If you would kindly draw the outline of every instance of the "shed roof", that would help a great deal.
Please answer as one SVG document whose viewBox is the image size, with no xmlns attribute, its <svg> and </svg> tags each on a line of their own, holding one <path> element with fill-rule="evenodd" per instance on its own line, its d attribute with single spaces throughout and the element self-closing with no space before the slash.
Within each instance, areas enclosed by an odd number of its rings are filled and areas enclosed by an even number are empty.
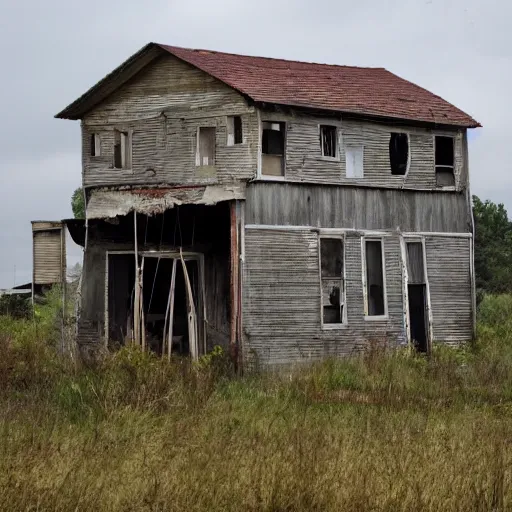
<svg viewBox="0 0 512 512">
<path fill-rule="evenodd" d="M 247 56 L 207 50 L 200 50 L 150 43 L 129 59 L 55 117 L 77 119 L 114 90 L 118 87 L 164 51 L 218 79 L 257 103 L 275 104 L 368 116 L 463 127 L 479 127 L 479 123 L 470 116 L 440 97 L 382 68 L 373 68 L 320 64 L 261 57 Z"/>
</svg>

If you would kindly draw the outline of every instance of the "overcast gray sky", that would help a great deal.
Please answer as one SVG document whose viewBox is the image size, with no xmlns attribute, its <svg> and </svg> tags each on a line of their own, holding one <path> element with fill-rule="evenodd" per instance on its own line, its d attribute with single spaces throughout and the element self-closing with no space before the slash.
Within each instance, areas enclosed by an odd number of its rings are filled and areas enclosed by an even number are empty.
<svg viewBox="0 0 512 512">
<path fill-rule="evenodd" d="M 72 0 L 0 0 L 0 44 L 3 49 L 0 88 L 0 156 L 0 288 L 13 286 L 16 265 L 16 284 L 31 280 L 31 220 L 71 218 L 70 196 L 81 180 L 79 121 L 54 120 L 54 115 L 125 59 L 149 41 L 189 47 L 329 63 L 383 67 L 438 94 L 475 117 L 485 127 L 473 132 L 470 141 L 470 164 L 473 194 L 505 204 L 512 215 L 512 170 L 509 158 L 512 78 L 512 3 L 507 0 L 325 0 L 259 0 L 255 2 L 239 0 L 101 0 L 79 2 Z M 69 246 L 68 263 L 73 264 L 81 259 L 81 250 Z"/>
</svg>

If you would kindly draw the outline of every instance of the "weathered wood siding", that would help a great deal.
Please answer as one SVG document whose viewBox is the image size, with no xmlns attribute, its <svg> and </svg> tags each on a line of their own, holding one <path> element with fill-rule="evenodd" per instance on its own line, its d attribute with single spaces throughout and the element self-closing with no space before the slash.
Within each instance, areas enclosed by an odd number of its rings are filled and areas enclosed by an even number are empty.
<svg viewBox="0 0 512 512">
<path fill-rule="evenodd" d="M 156 60 L 89 113 L 82 122 L 83 178 L 85 186 L 104 184 L 206 183 L 231 181 L 235 178 L 250 178 L 256 173 L 258 137 L 258 124 L 256 110 L 248 106 L 244 98 L 227 86 L 199 70 L 171 56 L 164 56 Z M 215 166 L 196 166 L 196 143 L 197 131 L 199 126 L 216 126 L 216 147 Z M 113 169 L 114 129 L 132 132 L 132 168 L 128 170 Z M 227 115 L 241 115 L 243 127 L 243 144 L 227 146 Z M 92 133 L 99 133 L 101 141 L 101 156 L 91 156 L 91 137 Z"/>
<path fill-rule="evenodd" d="M 470 247 L 471 239 L 438 236 L 425 238 L 427 266 L 433 321 L 433 339 L 440 342 L 453 343 L 468 341 L 472 335 L 472 302 L 470 265 L 471 252 Z"/>
<path fill-rule="evenodd" d="M 243 356 L 245 361 L 260 364 L 276 364 L 303 361 L 325 357 L 347 355 L 361 349 L 373 340 L 379 342 L 393 340 L 397 343 L 403 343 L 405 339 L 403 324 L 400 244 L 398 235 L 384 236 L 388 307 L 388 319 L 365 320 L 362 278 L 361 237 L 357 234 L 347 234 L 345 240 L 345 269 L 347 312 L 347 324 L 337 329 L 322 329 L 319 269 L 318 234 L 310 230 L 283 231 L 259 229 L 247 229 L 245 233 L 245 253 L 243 306 L 244 324 Z"/>
<path fill-rule="evenodd" d="M 42 285 L 54 284 L 63 282 L 66 270 L 66 261 L 65 238 L 62 223 L 59 227 L 55 227 L 55 223 L 33 223 L 33 284 Z"/>
<path fill-rule="evenodd" d="M 472 232 L 466 196 L 462 193 L 452 192 L 428 192 L 397 190 L 385 190 L 366 188 L 320 185 L 272 183 L 267 182 L 249 184 L 246 191 L 246 224 L 312 226 L 326 228 L 380 229 L 408 231 L 451 232 Z"/>
<path fill-rule="evenodd" d="M 436 189 L 436 181 L 434 159 L 434 135 L 454 135 L 455 168 L 456 190 L 462 190 L 467 182 L 464 157 L 464 132 L 460 130 L 451 132 L 415 127 L 394 127 L 372 122 L 317 117 L 298 114 L 292 115 L 260 112 L 261 120 L 286 121 L 286 160 L 285 177 L 286 181 L 299 181 L 315 183 L 351 184 L 352 185 L 418 189 Z M 405 176 L 391 175 L 389 148 L 390 136 L 391 132 L 408 133 L 410 158 L 409 170 Z M 322 157 L 320 141 L 320 124 L 334 125 L 338 127 L 338 138 L 339 150 L 337 159 Z M 364 178 L 346 178 L 345 147 L 363 145 L 363 156 Z"/>
</svg>

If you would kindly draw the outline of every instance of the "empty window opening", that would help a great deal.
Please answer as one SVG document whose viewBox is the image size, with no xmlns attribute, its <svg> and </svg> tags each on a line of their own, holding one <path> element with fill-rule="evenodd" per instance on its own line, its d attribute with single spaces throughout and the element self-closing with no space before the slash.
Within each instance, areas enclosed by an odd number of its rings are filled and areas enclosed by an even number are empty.
<svg viewBox="0 0 512 512">
<path fill-rule="evenodd" d="M 335 126 L 325 125 L 320 125 L 320 145 L 321 143 L 322 156 L 327 157 L 336 158 L 337 154 L 337 129 Z"/>
<path fill-rule="evenodd" d="M 366 282 L 366 312 L 367 316 L 382 316 L 386 314 L 383 258 L 383 245 L 381 240 L 366 240 L 365 243 Z"/>
<path fill-rule="evenodd" d="M 407 171 L 409 154 L 409 146 L 408 135 L 403 133 L 391 133 L 389 145 L 389 151 L 391 171 L 392 175 L 405 175 Z"/>
<path fill-rule="evenodd" d="M 407 260 L 408 282 L 408 300 L 410 337 L 412 342 L 418 351 L 427 353 L 428 347 L 427 295 L 426 284 L 423 245 L 420 241 L 407 242 Z"/>
<path fill-rule="evenodd" d="M 198 130 L 197 141 L 196 166 L 211 166 L 215 165 L 216 130 L 215 127 L 200 127 Z"/>
<path fill-rule="evenodd" d="M 129 132 L 115 130 L 114 135 L 115 138 L 114 143 L 114 167 L 120 169 L 131 169 L 131 138 Z"/>
<path fill-rule="evenodd" d="M 320 240 L 321 284 L 322 308 L 322 321 L 324 325 L 335 324 L 341 324 L 344 320 L 345 299 L 344 278 L 344 253 L 343 240 L 335 238 L 322 238 Z"/>
<path fill-rule="evenodd" d="M 285 122 L 264 121 L 262 124 L 262 175 L 284 176 L 285 133 Z"/>
<path fill-rule="evenodd" d="M 91 156 L 100 156 L 101 152 L 101 143 L 99 134 L 95 133 L 91 134 L 90 143 Z"/>
<path fill-rule="evenodd" d="M 233 116 L 228 118 L 228 122 L 227 127 L 228 131 L 227 140 L 227 145 L 230 146 L 244 143 L 243 142 L 243 136 L 242 121 L 241 116 Z"/>
<path fill-rule="evenodd" d="M 447 136 L 435 136 L 435 160 L 436 182 L 438 186 L 455 186 L 454 165 L 454 138 Z"/>
<path fill-rule="evenodd" d="M 363 161 L 363 146 L 350 146 L 345 148 L 346 166 L 346 178 L 364 178 Z"/>
</svg>

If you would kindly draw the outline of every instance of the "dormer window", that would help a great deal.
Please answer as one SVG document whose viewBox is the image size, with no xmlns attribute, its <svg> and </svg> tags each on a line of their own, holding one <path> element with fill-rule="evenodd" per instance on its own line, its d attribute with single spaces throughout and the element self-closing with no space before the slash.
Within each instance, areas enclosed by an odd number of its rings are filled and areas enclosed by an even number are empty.
<svg viewBox="0 0 512 512">
<path fill-rule="evenodd" d="M 323 157 L 336 158 L 337 156 L 337 130 L 336 126 L 326 125 L 320 125 L 320 142 L 322 154 Z"/>
<path fill-rule="evenodd" d="M 95 133 L 92 133 L 90 139 L 90 153 L 92 157 L 96 157 L 101 155 L 101 143 L 99 134 Z"/>
<path fill-rule="evenodd" d="M 114 168 L 121 169 L 131 169 L 132 161 L 131 163 L 132 157 L 131 159 L 132 152 L 131 135 L 128 131 L 124 131 L 114 130 Z"/>
<path fill-rule="evenodd" d="M 439 187 L 449 186 L 455 186 L 454 165 L 454 138 L 450 136 L 435 136 L 435 162 L 436 182 Z"/>
</svg>

